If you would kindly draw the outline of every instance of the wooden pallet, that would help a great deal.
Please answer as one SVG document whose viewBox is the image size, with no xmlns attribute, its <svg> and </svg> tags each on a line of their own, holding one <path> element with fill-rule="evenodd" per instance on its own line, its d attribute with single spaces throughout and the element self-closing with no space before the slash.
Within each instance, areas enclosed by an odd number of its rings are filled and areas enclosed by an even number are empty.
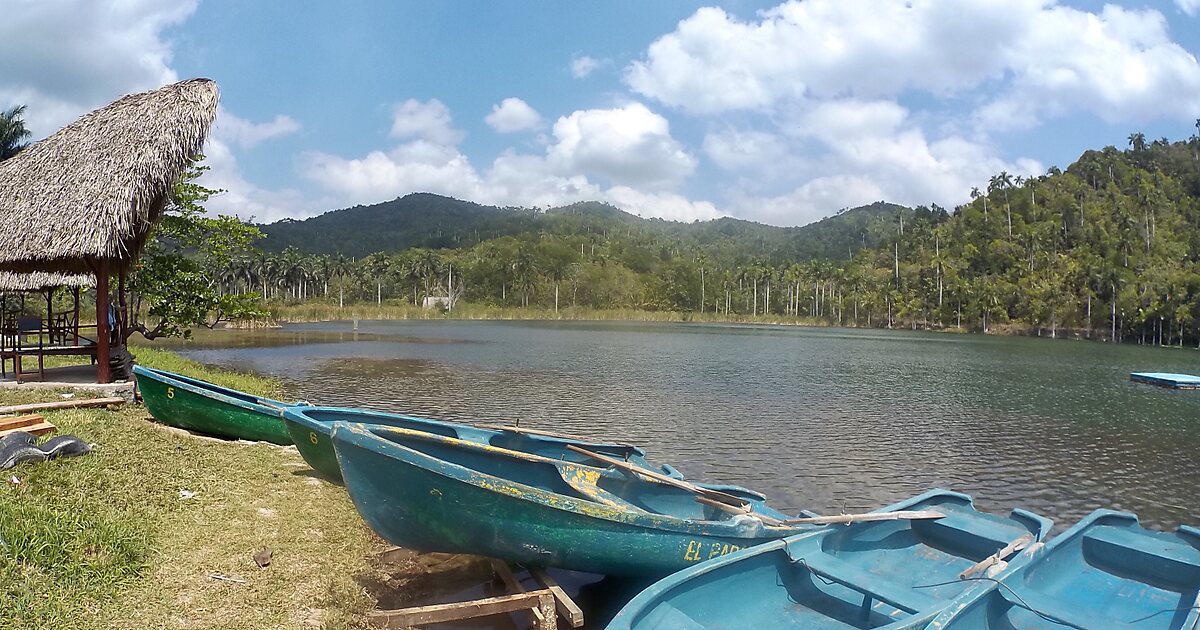
<svg viewBox="0 0 1200 630">
<path fill-rule="evenodd" d="M 538 569 L 531 569 L 530 574 L 543 588 L 529 592 L 515 576 L 508 564 L 498 560 L 491 560 L 494 573 L 513 594 L 468 601 L 392 610 L 381 610 L 370 613 L 369 621 L 372 626 L 380 628 L 407 628 L 424 624 L 434 624 L 526 610 L 531 614 L 533 625 L 537 630 L 557 630 L 559 616 L 571 627 L 577 628 L 583 625 L 583 612 L 550 576 Z"/>
<path fill-rule="evenodd" d="M 45 421 L 41 415 L 37 414 L 19 416 L 4 418 L 0 418 L 0 438 L 16 431 L 23 431 L 38 436 L 53 432 L 57 429 L 53 424 Z"/>
</svg>

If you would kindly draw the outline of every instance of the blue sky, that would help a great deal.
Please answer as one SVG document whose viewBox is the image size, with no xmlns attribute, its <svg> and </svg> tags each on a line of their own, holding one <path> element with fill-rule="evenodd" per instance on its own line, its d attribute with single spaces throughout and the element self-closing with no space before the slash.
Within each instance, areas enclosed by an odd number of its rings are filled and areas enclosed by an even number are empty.
<svg viewBox="0 0 1200 630">
<path fill-rule="evenodd" d="M 1177 140 L 1191 135 L 1200 112 L 1200 0 L 1114 4 L 1028 0 L 823 0 L 703 3 L 668 0 L 592 2 L 235 2 L 231 0 L 11 0 L 0 28 L 0 107 L 27 104 L 27 122 L 38 138 L 123 94 L 198 75 L 216 79 L 222 90 L 222 108 L 206 148 L 209 183 L 226 190 L 209 209 L 267 221 L 382 201 L 420 190 L 491 204 L 541 207 L 597 198 L 645 216 L 689 220 L 728 215 L 780 225 L 806 224 L 843 208 L 879 200 L 953 207 L 999 170 L 1028 175 L 1067 165 L 1085 149 L 1124 144 L 1130 131 Z"/>
</svg>

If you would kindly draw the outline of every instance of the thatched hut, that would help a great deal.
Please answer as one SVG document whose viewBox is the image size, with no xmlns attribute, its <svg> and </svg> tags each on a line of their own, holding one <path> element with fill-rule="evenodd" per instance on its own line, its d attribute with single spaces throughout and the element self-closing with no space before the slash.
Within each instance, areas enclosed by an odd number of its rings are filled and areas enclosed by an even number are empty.
<svg viewBox="0 0 1200 630">
<path fill-rule="evenodd" d="M 96 279 L 99 355 L 109 357 L 108 298 L 110 274 L 116 273 L 121 287 L 119 326 L 128 325 L 123 291 L 125 274 L 137 257 L 154 222 L 160 217 L 173 187 L 192 157 L 199 153 L 215 115 L 219 95 L 216 83 L 208 79 L 192 79 L 143 93 L 129 95 L 88 114 L 0 164 L 0 272 L 86 274 Z M 109 381 L 108 362 L 101 359 L 98 380 Z"/>
</svg>

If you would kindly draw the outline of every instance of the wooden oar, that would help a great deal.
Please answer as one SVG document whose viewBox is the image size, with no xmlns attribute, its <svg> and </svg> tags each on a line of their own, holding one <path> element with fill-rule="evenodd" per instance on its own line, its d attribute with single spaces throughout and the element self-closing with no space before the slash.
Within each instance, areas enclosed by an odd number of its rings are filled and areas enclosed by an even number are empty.
<svg viewBox="0 0 1200 630">
<path fill-rule="evenodd" d="M 959 576 L 960 579 L 966 579 L 971 577 L 976 574 L 984 571 L 992 566 L 997 564 L 1009 556 L 1023 549 L 1033 543 L 1035 539 L 1032 533 L 1027 533 L 1010 542 L 999 551 L 966 569 Z"/>
<path fill-rule="evenodd" d="M 696 496 L 695 500 L 700 503 L 711 506 L 731 514 L 737 514 L 749 516 L 760 520 L 764 525 L 776 527 L 784 526 L 783 521 L 763 514 L 753 512 L 750 504 L 740 507 L 734 506 L 720 501 L 716 501 L 702 496 Z"/>
<path fill-rule="evenodd" d="M 805 524 L 823 525 L 830 524 L 849 524 L 863 522 L 871 522 L 895 520 L 915 520 L 944 518 L 945 514 L 937 511 L 929 510 L 913 511 L 875 512 L 870 513 L 807 517 L 788 519 L 781 522 L 786 525 Z"/>
<path fill-rule="evenodd" d="M 584 442 L 589 441 L 579 437 L 551 431 L 519 427 L 514 425 L 480 424 L 474 425 L 481 428 L 542 436 Z M 616 442 L 615 446 L 630 448 L 635 448 L 631 445 Z"/>
<path fill-rule="evenodd" d="M 686 481 L 670 477 L 629 463 L 622 460 L 610 457 L 584 449 L 573 444 L 566 444 L 568 449 L 598 461 L 606 463 L 616 468 L 642 476 L 661 483 L 685 490 L 694 494 L 737 507 L 749 505 L 749 501 L 740 497 L 718 491 L 700 487 Z"/>
</svg>

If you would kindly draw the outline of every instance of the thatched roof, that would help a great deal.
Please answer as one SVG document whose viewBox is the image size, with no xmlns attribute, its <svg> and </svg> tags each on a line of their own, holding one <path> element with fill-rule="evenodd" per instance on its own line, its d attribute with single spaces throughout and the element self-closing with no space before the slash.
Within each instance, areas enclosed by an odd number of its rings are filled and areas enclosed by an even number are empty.
<svg viewBox="0 0 1200 630">
<path fill-rule="evenodd" d="M 0 164 L 0 270 L 89 273 L 88 259 L 129 260 L 136 256 L 152 223 L 160 216 L 172 186 L 194 155 L 198 154 L 215 115 L 219 94 L 215 82 L 207 79 L 193 79 L 143 93 L 129 95 L 88 114 Z"/>
<path fill-rule="evenodd" d="M 95 286 L 95 277 L 91 274 L 70 274 L 47 272 L 32 272 L 24 273 L 8 271 L 0 271 L 0 292 L 13 292 L 38 291 L 54 287 L 75 287 L 90 288 Z"/>
</svg>

